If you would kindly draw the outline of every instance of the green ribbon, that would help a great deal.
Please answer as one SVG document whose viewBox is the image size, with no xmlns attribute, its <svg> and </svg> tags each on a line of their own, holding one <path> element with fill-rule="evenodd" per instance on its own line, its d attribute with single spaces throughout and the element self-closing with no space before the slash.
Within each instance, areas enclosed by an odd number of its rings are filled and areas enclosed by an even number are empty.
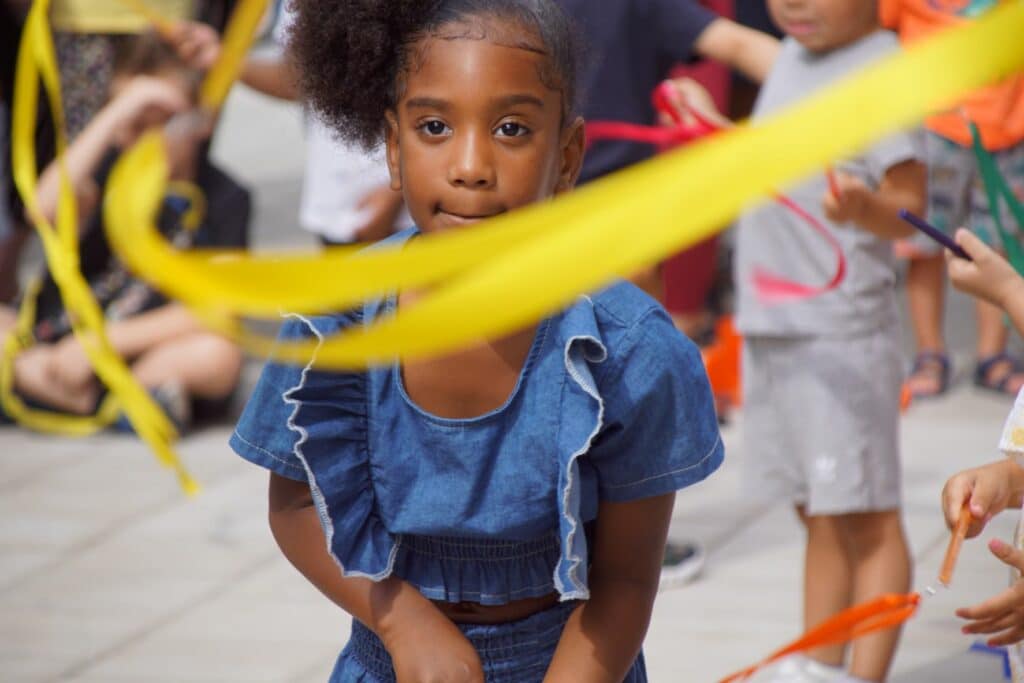
<svg viewBox="0 0 1024 683">
<path fill-rule="evenodd" d="M 1000 198 L 1005 202 L 1017 223 L 1019 229 L 1024 231 L 1024 208 L 1011 189 L 1005 177 L 1001 172 L 991 154 L 983 147 L 979 130 L 973 122 L 969 122 L 972 139 L 973 150 L 978 163 L 989 205 L 989 210 L 994 220 L 1008 260 L 1018 273 L 1024 275 L 1024 250 L 1016 237 L 1006 230 L 1002 220 L 999 204 Z"/>
</svg>

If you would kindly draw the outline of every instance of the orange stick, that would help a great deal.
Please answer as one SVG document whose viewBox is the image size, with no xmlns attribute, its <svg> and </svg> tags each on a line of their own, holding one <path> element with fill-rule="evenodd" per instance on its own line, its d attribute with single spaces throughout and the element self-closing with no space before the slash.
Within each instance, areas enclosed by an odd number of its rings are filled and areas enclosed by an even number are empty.
<svg viewBox="0 0 1024 683">
<path fill-rule="evenodd" d="M 938 579 L 944 586 L 949 586 L 958 557 L 972 519 L 968 503 L 965 503 L 961 511 L 951 537 L 941 568 Z"/>
<path fill-rule="evenodd" d="M 837 199 L 842 195 L 836 178 L 833 170 L 830 166 L 826 171 L 827 179 L 831 194 Z"/>
</svg>

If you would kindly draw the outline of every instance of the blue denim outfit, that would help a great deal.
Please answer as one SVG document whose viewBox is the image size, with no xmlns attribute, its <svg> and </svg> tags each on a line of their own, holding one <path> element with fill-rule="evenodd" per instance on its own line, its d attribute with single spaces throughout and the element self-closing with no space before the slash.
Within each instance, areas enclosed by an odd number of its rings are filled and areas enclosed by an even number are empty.
<svg viewBox="0 0 1024 683">
<path fill-rule="evenodd" d="M 470 420 L 442 418 L 420 409 L 405 393 L 398 363 L 357 372 L 337 372 L 268 363 L 231 439 L 231 446 L 243 457 L 282 476 L 309 483 L 332 554 L 344 575 L 380 580 L 395 574 L 418 588 L 428 599 L 493 605 L 558 592 L 563 602 L 588 599 L 588 541 L 584 526 L 596 519 L 599 501 L 629 501 L 666 494 L 703 480 L 722 463 L 723 449 L 706 375 L 697 349 L 677 332 L 660 306 L 629 283 L 618 283 L 541 322 L 516 386 L 504 406 Z M 527 638 L 531 645 L 486 671 L 489 681 L 505 680 L 500 673 L 533 665 L 538 675 L 514 680 L 541 680 L 569 611 L 564 604 L 531 617 L 551 627 L 548 641 Z M 393 312 L 396 299 L 388 297 L 349 314 L 290 319 L 282 328 L 281 338 L 325 338 Z M 388 681 L 372 665 L 382 650 L 372 634 L 358 624 L 331 681 Z M 507 641 L 499 634 L 515 624 L 483 628 L 482 642 Z M 627 681 L 645 681 L 640 658 Z"/>
</svg>

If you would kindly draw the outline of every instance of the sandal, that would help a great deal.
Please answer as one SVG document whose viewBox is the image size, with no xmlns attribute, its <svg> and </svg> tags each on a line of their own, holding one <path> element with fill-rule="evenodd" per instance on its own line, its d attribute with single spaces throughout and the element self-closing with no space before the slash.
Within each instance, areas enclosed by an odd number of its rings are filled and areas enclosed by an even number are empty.
<svg viewBox="0 0 1024 683">
<path fill-rule="evenodd" d="M 951 373 L 951 362 L 949 357 L 946 353 L 935 351 L 924 351 L 918 353 L 915 357 L 907 384 L 909 386 L 910 379 L 916 376 L 922 376 L 936 380 L 936 389 L 929 391 L 911 390 L 913 398 L 918 399 L 939 397 L 947 391 Z"/>
<path fill-rule="evenodd" d="M 974 373 L 974 384 L 978 387 L 1004 395 L 1015 396 L 1018 392 L 1019 386 L 1013 389 L 1009 386 L 1014 377 L 1024 374 L 1024 366 L 1017 360 L 1004 352 L 978 360 Z M 1005 364 L 1005 371 L 997 373 L 993 376 L 991 371 L 999 364 Z"/>
</svg>

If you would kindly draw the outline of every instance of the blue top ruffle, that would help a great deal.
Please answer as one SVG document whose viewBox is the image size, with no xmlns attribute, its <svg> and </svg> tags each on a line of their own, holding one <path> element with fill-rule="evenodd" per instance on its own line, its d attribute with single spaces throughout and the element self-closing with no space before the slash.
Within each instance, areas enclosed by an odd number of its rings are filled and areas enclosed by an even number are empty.
<svg viewBox="0 0 1024 683">
<path fill-rule="evenodd" d="M 696 347 L 677 332 L 661 307 L 630 284 L 621 283 L 586 298 L 540 324 L 517 385 L 504 406 L 472 419 L 445 419 L 422 410 L 406 395 L 397 363 L 354 373 L 268 363 L 232 436 L 230 445 L 243 457 L 284 477 L 309 482 L 330 551 L 345 575 L 380 580 L 393 574 L 413 584 L 429 599 L 499 604 L 558 591 L 563 600 L 588 598 L 586 524 L 596 519 L 599 502 L 633 500 L 665 494 L 704 479 L 722 463 L 723 449 L 706 376 Z M 392 312 L 394 300 L 371 302 L 355 313 L 309 318 L 291 317 L 282 328 L 282 339 L 325 338 Z"/>
</svg>

